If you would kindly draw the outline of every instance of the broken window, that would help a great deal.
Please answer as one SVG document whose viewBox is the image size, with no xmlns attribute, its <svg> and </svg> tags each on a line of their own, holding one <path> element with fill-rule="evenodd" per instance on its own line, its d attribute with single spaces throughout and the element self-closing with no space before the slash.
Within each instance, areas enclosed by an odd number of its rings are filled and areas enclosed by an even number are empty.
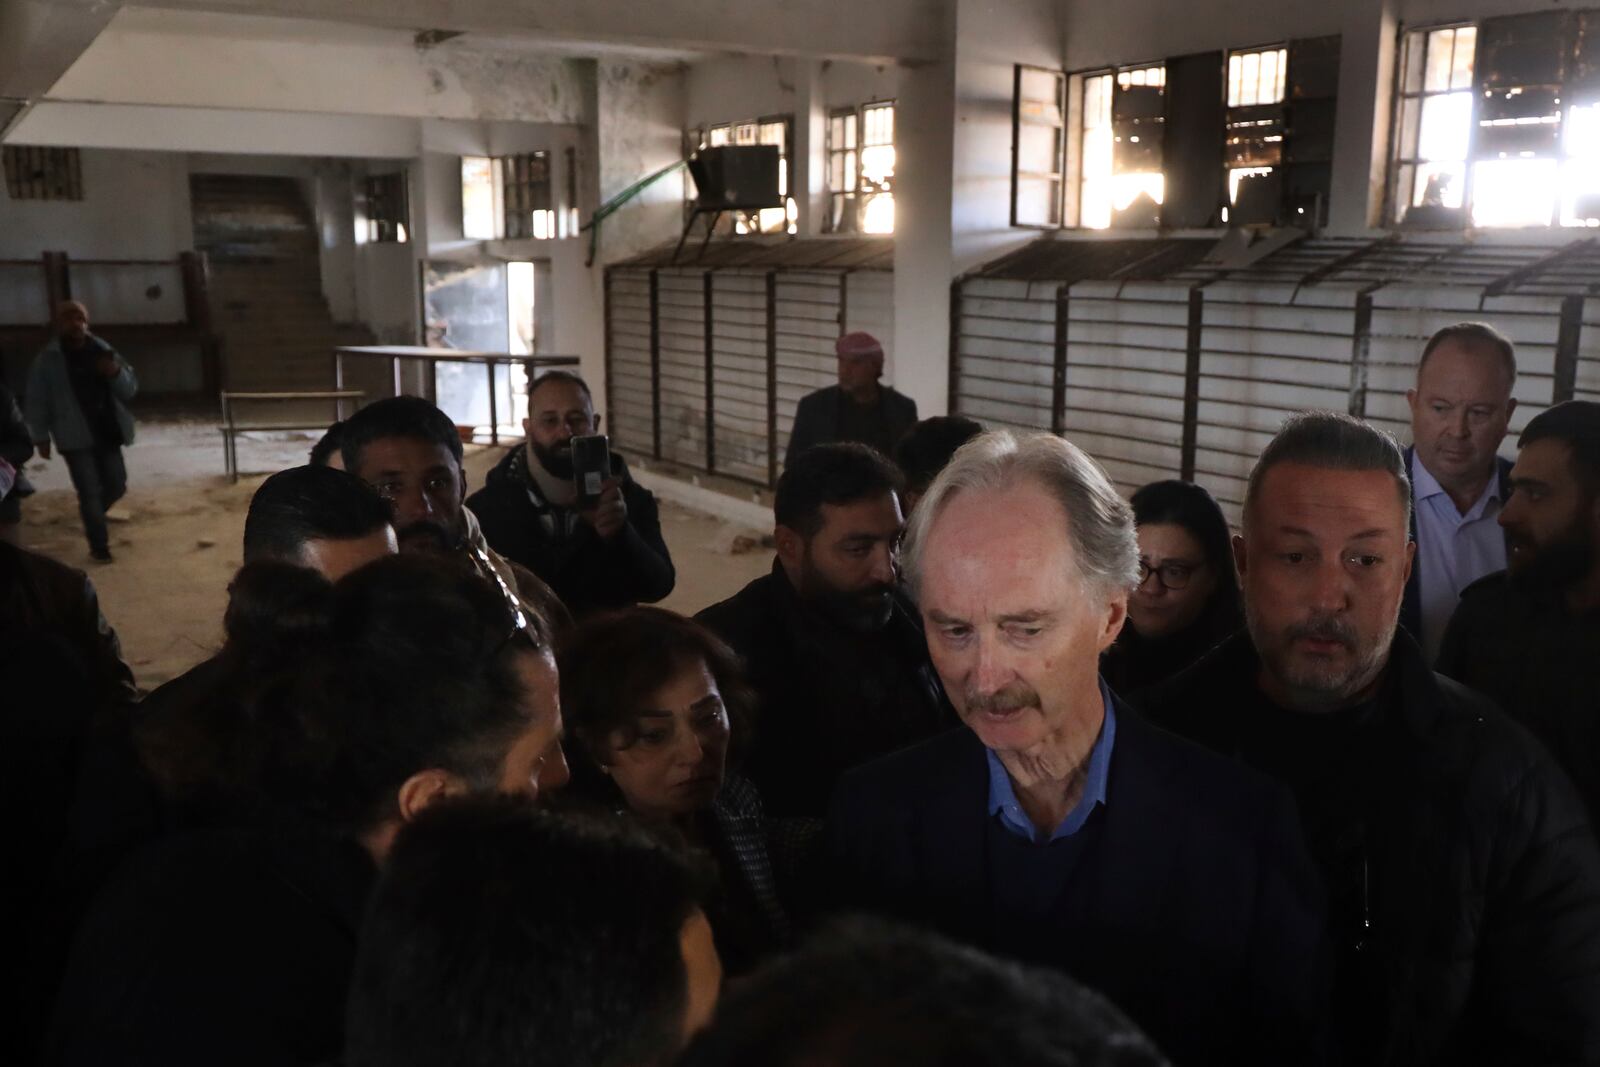
<svg viewBox="0 0 1600 1067">
<path fill-rule="evenodd" d="M 462 158 L 463 236 L 471 240 L 518 239 L 551 239 L 557 237 L 549 158 L 547 150 L 501 157 L 468 156 Z"/>
<path fill-rule="evenodd" d="M 363 238 L 365 242 L 402 243 L 409 241 L 409 224 L 406 173 L 402 171 L 393 173 L 367 176 L 364 181 L 363 200 L 360 206 L 363 225 Z"/>
<path fill-rule="evenodd" d="M 1080 84 L 1075 95 L 1079 102 L 1077 226 L 1100 229 L 1116 226 L 1152 227 L 1159 223 L 1159 208 L 1164 198 L 1165 185 L 1162 167 L 1162 127 L 1164 120 L 1165 66 L 1153 65 L 1079 75 Z"/>
<path fill-rule="evenodd" d="M 1392 219 L 1401 223 L 1414 208 L 1442 219 L 1459 218 L 1442 212 L 1459 212 L 1465 204 L 1466 164 L 1472 129 L 1473 78 L 1477 29 L 1469 25 L 1408 32 L 1403 39 L 1396 124 Z"/>
<path fill-rule="evenodd" d="M 1063 177 L 1066 141 L 1066 76 L 1060 72 L 1017 64 L 1014 71 L 1013 126 L 1013 154 L 1011 180 L 1011 226 L 1058 227 L 1062 223 L 1064 183 Z"/>
<path fill-rule="evenodd" d="M 1278 169 L 1284 160 L 1285 116 L 1283 106 L 1288 73 L 1288 47 L 1268 48 L 1230 52 L 1227 57 L 1225 131 L 1225 163 L 1227 186 L 1227 205 L 1223 210 L 1223 220 L 1240 224 L 1276 222 L 1283 197 L 1282 175 Z"/>
<path fill-rule="evenodd" d="M 824 222 L 825 232 L 887 234 L 894 233 L 895 104 L 891 101 L 833 110 L 829 117 L 827 146 L 829 215 Z"/>
<path fill-rule="evenodd" d="M 556 235 L 556 222 L 548 151 L 537 151 L 497 159 L 503 193 L 503 237 L 510 239 L 553 239 Z"/>
<path fill-rule="evenodd" d="M 84 200 L 80 152 L 75 148 L 51 148 L 20 146 L 5 146 L 0 152 L 0 163 L 3 167 L 8 196 L 12 199 L 57 200 L 79 201 Z"/>
<path fill-rule="evenodd" d="M 740 234 L 792 234 L 797 232 L 797 206 L 789 186 L 789 158 L 792 139 L 792 119 L 786 116 L 730 123 L 701 128 L 692 139 L 695 149 L 730 145 L 773 145 L 779 149 L 779 191 L 784 200 L 783 207 L 764 208 L 754 212 L 733 211 L 731 224 L 725 221 L 719 224 L 719 233 L 725 225 L 729 232 Z M 692 181 L 686 191 L 693 202 Z"/>
<path fill-rule="evenodd" d="M 1600 11 L 1555 11 L 1486 19 L 1481 23 L 1409 30 L 1404 35 L 1397 96 L 1389 213 L 1391 221 L 1415 226 L 1480 227 L 1600 226 Z"/>
</svg>

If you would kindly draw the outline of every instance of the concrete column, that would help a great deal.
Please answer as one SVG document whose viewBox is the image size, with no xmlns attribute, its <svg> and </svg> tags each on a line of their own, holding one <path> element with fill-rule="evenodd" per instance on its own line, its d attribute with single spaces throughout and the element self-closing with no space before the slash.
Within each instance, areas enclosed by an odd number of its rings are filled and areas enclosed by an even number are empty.
<svg viewBox="0 0 1600 1067">
<path fill-rule="evenodd" d="M 1346 235 L 1361 234 L 1381 225 L 1388 158 L 1398 21 L 1397 0 L 1348 0 L 1344 3 L 1339 80 L 1339 97 L 1334 139 L 1332 191 L 1329 207 L 1329 233 Z"/>
<path fill-rule="evenodd" d="M 952 211 L 955 165 L 956 78 L 954 57 L 937 63 L 902 70 L 897 101 L 897 171 L 894 283 L 896 357 L 889 376 L 895 387 L 915 399 L 923 418 L 948 411 L 949 335 L 949 287 L 953 276 Z"/>
<path fill-rule="evenodd" d="M 822 234 L 827 212 L 826 174 L 826 109 L 822 83 L 821 63 L 802 59 L 794 62 L 795 103 L 794 108 L 794 144 L 791 150 L 790 192 L 796 200 L 798 211 L 797 226 L 800 237 Z"/>
</svg>

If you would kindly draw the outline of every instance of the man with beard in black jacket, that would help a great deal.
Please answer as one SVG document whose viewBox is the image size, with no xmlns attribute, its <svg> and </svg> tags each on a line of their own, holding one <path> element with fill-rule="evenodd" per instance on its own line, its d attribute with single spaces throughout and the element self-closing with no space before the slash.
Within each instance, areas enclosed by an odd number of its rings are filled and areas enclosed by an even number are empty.
<svg viewBox="0 0 1600 1067">
<path fill-rule="evenodd" d="M 1307 841 L 1326 885 L 1335 971 L 1333 1030 L 1337 1062 L 1355 1064 L 1563 1064 L 1600 1062 L 1600 855 L 1572 785 L 1539 744 L 1483 697 L 1431 672 L 1420 648 L 1396 623 L 1415 548 L 1408 540 L 1410 488 L 1400 450 L 1387 435 L 1343 414 L 1314 413 L 1293 417 L 1266 448 L 1251 475 L 1235 554 L 1244 592 L 1248 629 L 1143 700 L 1154 721 L 1283 780 L 1296 794 Z"/>
<path fill-rule="evenodd" d="M 1570 401 L 1552 407 L 1531 420 L 1519 439 L 1519 454 L 1509 480 L 1512 491 L 1498 517 L 1507 535 L 1509 569 L 1483 578 L 1466 589 L 1446 631 L 1437 670 L 1487 695 L 1544 741 L 1574 781 L 1587 804 L 1592 825 L 1600 818 L 1600 716 L 1596 710 L 1596 694 L 1600 692 L 1600 461 L 1600 402 Z"/>
<path fill-rule="evenodd" d="M 621 456 L 611 452 L 611 474 L 594 506 L 583 507 L 574 478 L 572 439 L 598 433 L 600 424 L 587 384 L 575 374 L 551 370 L 530 385 L 525 447 L 511 450 L 487 475 L 484 487 L 467 499 L 467 507 L 476 515 L 489 546 L 547 582 L 576 618 L 598 611 L 658 601 L 672 593 L 676 573 L 662 535 L 654 496 L 632 479 Z"/>
<path fill-rule="evenodd" d="M 904 521 L 900 505 L 901 476 L 891 462 L 864 444 L 820 444 L 799 455 L 779 479 L 774 504 L 777 557 L 771 573 L 696 616 L 742 656 L 761 707 L 744 774 L 757 785 L 770 815 L 822 817 L 842 772 L 939 732 L 956 723 L 929 660 L 920 622 L 899 587 L 894 554 Z"/>
</svg>

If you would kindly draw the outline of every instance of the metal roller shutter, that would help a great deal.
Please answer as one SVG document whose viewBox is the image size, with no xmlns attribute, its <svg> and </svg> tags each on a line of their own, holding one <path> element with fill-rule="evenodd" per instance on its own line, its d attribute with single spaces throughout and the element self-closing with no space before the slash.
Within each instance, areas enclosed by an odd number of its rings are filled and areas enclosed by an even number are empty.
<svg viewBox="0 0 1600 1067">
<path fill-rule="evenodd" d="M 806 393 L 837 383 L 835 341 L 841 335 L 840 275 L 836 272 L 783 271 L 776 274 L 775 324 L 777 395 L 777 449 L 780 458 L 785 455 L 798 402 Z"/>
<path fill-rule="evenodd" d="M 1072 285 L 1066 294 L 1065 382 L 1060 428 L 1068 438 L 1096 457 L 1119 486 L 1135 487 L 1178 470 L 1181 462 L 1189 291 L 1187 287 L 1154 283 L 1115 283 L 1087 281 Z"/>
<path fill-rule="evenodd" d="M 706 272 L 685 270 L 659 270 L 657 274 L 660 416 L 660 459 L 703 470 L 708 468 L 706 419 Z"/>
<path fill-rule="evenodd" d="M 606 428 L 619 451 L 639 456 L 653 456 L 655 452 L 655 428 L 651 331 L 651 275 L 649 271 L 617 269 L 607 272 L 606 299 L 607 323 L 607 384 L 608 396 Z"/>
<path fill-rule="evenodd" d="M 720 270 L 712 275 L 712 325 L 714 462 L 710 468 L 715 472 L 765 484 L 768 479 L 767 285 L 765 275 Z"/>
<path fill-rule="evenodd" d="M 957 373 L 951 407 L 988 425 L 1024 429 L 1052 429 L 1052 385 L 1055 371 L 1056 285 L 997 279 L 971 279 L 961 289 L 955 312 Z"/>
</svg>

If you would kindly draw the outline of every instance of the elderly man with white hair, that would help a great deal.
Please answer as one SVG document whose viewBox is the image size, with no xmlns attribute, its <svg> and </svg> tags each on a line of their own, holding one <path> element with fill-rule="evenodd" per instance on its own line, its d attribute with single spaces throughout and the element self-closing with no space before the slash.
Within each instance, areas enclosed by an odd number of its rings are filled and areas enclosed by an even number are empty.
<svg viewBox="0 0 1600 1067">
<path fill-rule="evenodd" d="M 915 921 L 1013 958 L 1060 967 L 1113 999 L 1179 1063 L 1302 1063 L 1321 1017 L 1321 903 L 1291 800 L 1282 786 L 1142 723 L 1098 678 L 1098 657 L 1118 634 L 1139 572 L 1132 511 L 1089 455 L 1059 437 L 984 433 L 958 451 L 914 512 L 902 551 L 906 575 L 925 623 L 931 659 L 966 727 L 861 767 L 842 780 L 830 814 L 827 838 L 839 902 Z"/>
</svg>

